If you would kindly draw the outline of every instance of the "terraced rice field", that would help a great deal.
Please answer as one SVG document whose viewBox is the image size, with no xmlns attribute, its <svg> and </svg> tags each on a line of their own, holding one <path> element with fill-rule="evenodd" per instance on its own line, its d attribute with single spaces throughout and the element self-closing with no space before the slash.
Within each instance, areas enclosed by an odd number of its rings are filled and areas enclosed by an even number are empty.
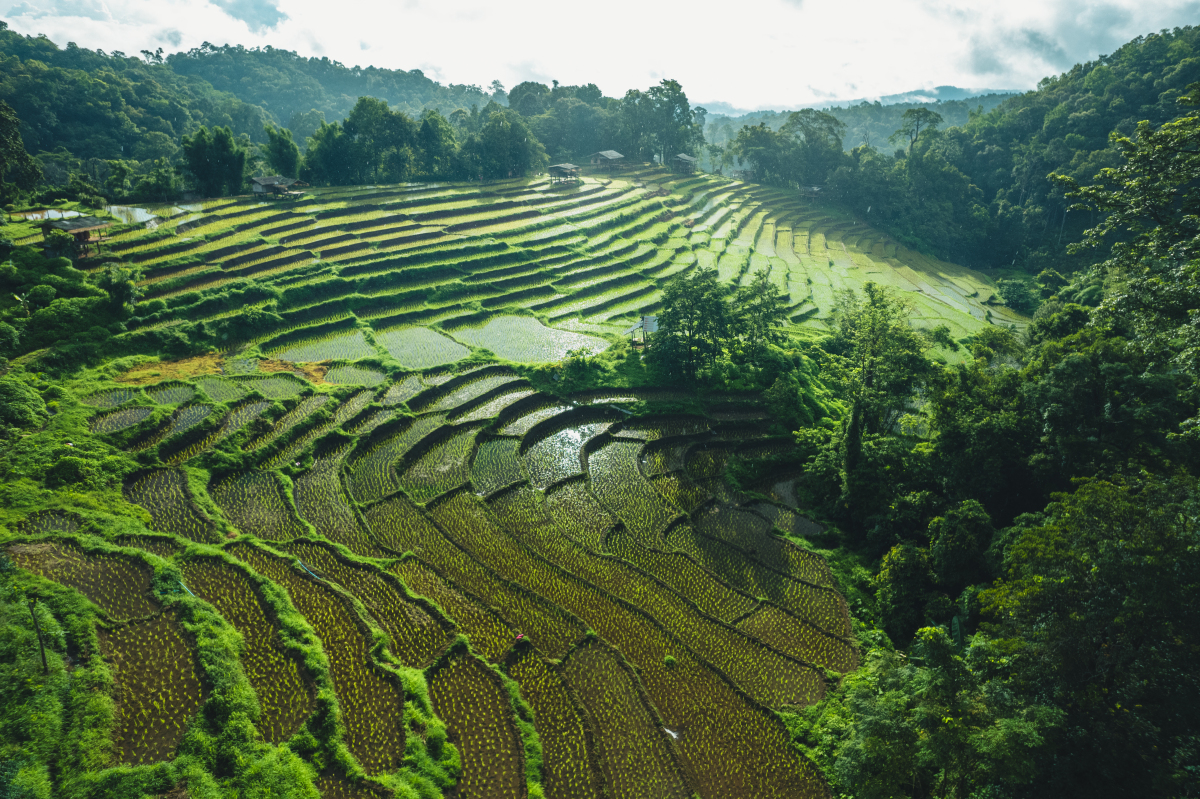
<svg viewBox="0 0 1200 799">
<path fill-rule="evenodd" d="M 17 567 L 82 593 L 105 623 L 101 654 L 116 667 L 114 689 L 128 703 L 115 724 L 115 751 L 131 765 L 169 760 L 204 698 L 190 638 L 156 590 L 155 558 L 170 558 L 188 592 L 213 606 L 243 638 L 242 665 L 262 711 L 255 722 L 264 741 L 285 742 L 305 726 L 331 685 L 336 701 L 329 705 L 347 751 L 369 777 L 396 773 L 421 730 L 408 724 L 419 696 L 441 720 L 462 761 L 456 797 L 673 797 L 823 797 L 827 790 L 774 711 L 811 704 L 825 691 L 825 670 L 849 671 L 858 665 L 846 608 L 824 560 L 793 541 L 816 531 L 782 476 L 743 497 L 722 480 L 729 457 L 768 457 L 788 444 L 772 435 L 770 411 L 753 398 L 693 396 L 668 390 L 612 389 L 571 396 L 542 394 L 516 365 L 558 362 L 575 350 L 601 351 L 641 315 L 658 311 L 666 279 L 704 265 L 739 285 L 760 267 L 790 296 L 789 334 L 800 339 L 825 329 L 837 292 L 873 281 L 904 291 L 924 327 L 945 323 L 959 339 L 990 323 L 1017 323 L 981 275 L 910 252 L 863 225 L 774 191 L 702 176 L 679 180 L 648 170 L 562 188 L 536 179 L 479 186 L 399 186 L 315 191 L 286 207 L 236 199 L 207 206 L 186 237 L 119 236 L 112 247 L 145 270 L 146 300 L 163 299 L 168 310 L 128 325 L 131 343 L 149 326 L 230 318 L 212 296 L 234 284 L 272 286 L 282 324 L 229 344 L 206 374 L 91 388 L 76 399 L 92 408 L 91 429 L 135 453 L 145 468 L 125 479 L 124 498 L 147 511 L 148 531 L 122 530 L 107 549 L 71 537 L 83 522 L 67 514 L 30 516 L 4 550 Z M 279 607 L 307 623 L 327 662 L 304 658 L 280 632 Z M 384 796 L 379 786 L 317 768 L 325 796 Z M 139 669 L 139 636 L 171 653 L 172 668 L 154 676 Z M 526 751 L 536 734 L 542 751 L 542 772 L 527 768 Z M 425 682 L 426 692 L 410 693 L 400 674 Z M 667 413 L 686 400 L 694 414 Z"/>
</svg>

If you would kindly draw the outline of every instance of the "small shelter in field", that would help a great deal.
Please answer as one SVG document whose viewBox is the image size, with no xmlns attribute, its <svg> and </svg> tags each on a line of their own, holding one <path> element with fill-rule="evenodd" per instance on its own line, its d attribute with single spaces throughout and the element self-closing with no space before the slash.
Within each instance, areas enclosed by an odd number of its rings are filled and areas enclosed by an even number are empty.
<svg viewBox="0 0 1200 799">
<path fill-rule="evenodd" d="M 755 173 L 753 169 L 740 169 L 738 170 L 733 170 L 732 175 L 733 178 L 745 182 L 754 180 L 755 176 Z"/>
<path fill-rule="evenodd" d="M 289 188 L 295 185 L 301 185 L 294 179 L 276 175 L 251 178 L 252 190 L 255 194 L 261 194 L 277 196 L 299 196 L 302 192 L 289 191 Z"/>
<path fill-rule="evenodd" d="M 101 246 L 105 240 L 104 231 L 112 225 L 112 221 L 100 219 L 93 216 L 79 216 L 67 219 L 48 220 L 41 225 L 44 242 L 52 230 L 59 230 L 70 234 L 74 240 L 76 257 L 86 257 L 90 254 L 99 255 Z M 89 253 L 89 248 L 94 248 L 94 253 Z"/>
<path fill-rule="evenodd" d="M 679 153 L 671 159 L 673 170 L 684 173 L 691 173 L 695 171 L 698 165 L 698 159 L 687 154 Z"/>
<path fill-rule="evenodd" d="M 580 167 L 569 163 L 563 163 L 556 165 L 551 165 L 546 169 L 552 182 L 559 181 L 578 181 L 580 178 Z"/>
<path fill-rule="evenodd" d="M 618 168 L 624 164 L 624 156 L 620 153 L 614 150 L 607 150 L 594 153 L 590 156 L 590 161 L 591 165 L 600 167 L 606 169 L 613 169 Z"/>
</svg>

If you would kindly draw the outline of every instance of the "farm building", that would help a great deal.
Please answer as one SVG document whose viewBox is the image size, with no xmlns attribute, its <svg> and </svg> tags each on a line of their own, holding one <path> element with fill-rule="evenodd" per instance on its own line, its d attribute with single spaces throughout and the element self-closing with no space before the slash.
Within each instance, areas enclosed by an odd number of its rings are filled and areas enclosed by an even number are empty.
<svg viewBox="0 0 1200 799">
<path fill-rule="evenodd" d="M 269 176 L 255 177 L 251 179 L 253 193 L 258 194 L 268 194 L 286 196 L 296 196 L 300 192 L 289 191 L 289 187 L 300 185 L 295 179 L 275 175 Z"/>
<path fill-rule="evenodd" d="M 560 181 L 579 180 L 580 176 L 580 167 L 569 163 L 562 163 L 564 164 L 552 165 L 547 168 L 551 181 Z"/>
<path fill-rule="evenodd" d="M 94 254 L 99 255 L 101 246 L 104 240 L 104 231 L 111 226 L 112 222 L 91 216 L 79 216 L 74 218 L 50 220 L 41 225 L 44 241 L 48 236 L 51 230 L 59 230 L 70 234 L 74 240 L 76 257 L 87 257 L 89 253 L 89 248 L 94 246 Z"/>
<path fill-rule="evenodd" d="M 692 156 L 681 153 L 676 155 L 671 159 L 673 169 L 679 172 L 690 173 L 695 171 L 698 164 L 698 160 Z"/>
<path fill-rule="evenodd" d="M 594 166 L 598 166 L 602 168 L 609 169 L 617 168 L 623 165 L 624 156 L 620 153 L 614 150 L 607 150 L 594 153 L 590 156 L 590 163 Z"/>
</svg>

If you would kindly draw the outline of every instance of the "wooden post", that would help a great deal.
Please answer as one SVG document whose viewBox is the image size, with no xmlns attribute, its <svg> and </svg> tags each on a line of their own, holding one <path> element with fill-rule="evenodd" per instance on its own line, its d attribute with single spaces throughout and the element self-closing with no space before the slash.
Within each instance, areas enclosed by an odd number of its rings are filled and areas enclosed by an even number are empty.
<svg viewBox="0 0 1200 799">
<path fill-rule="evenodd" d="M 29 598 L 29 608 L 38 639 L 40 652 L 44 673 L 48 675 L 48 664 L 45 651 L 44 641 L 40 625 L 35 612 L 37 601 L 36 597 Z"/>
</svg>

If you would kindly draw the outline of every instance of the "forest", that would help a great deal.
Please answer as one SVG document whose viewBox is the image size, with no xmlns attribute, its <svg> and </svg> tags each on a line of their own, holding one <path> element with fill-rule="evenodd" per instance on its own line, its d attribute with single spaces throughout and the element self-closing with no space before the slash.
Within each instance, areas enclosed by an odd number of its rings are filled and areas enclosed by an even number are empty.
<svg viewBox="0 0 1200 799">
<path fill-rule="evenodd" d="M 1200 27 L 1150 33 L 1017 95 L 712 118 L 672 79 L 609 98 L 595 85 L 442 86 L 422 75 L 230 45 L 125 56 L 19 35 L 0 23 L 0 693 L 0 797 L 413 797 L 417 798 L 834 797 L 841 799 L 1197 796 L 1200 792 L 1200 231 Z M 94 253 L 48 223 L 51 213 L 108 225 Z M 271 199 L 250 193 L 252 177 L 293 178 L 300 190 Z M 548 165 L 581 164 L 583 176 L 551 180 Z M 624 155 L 617 168 L 589 163 L 601 149 Z"/>
</svg>

